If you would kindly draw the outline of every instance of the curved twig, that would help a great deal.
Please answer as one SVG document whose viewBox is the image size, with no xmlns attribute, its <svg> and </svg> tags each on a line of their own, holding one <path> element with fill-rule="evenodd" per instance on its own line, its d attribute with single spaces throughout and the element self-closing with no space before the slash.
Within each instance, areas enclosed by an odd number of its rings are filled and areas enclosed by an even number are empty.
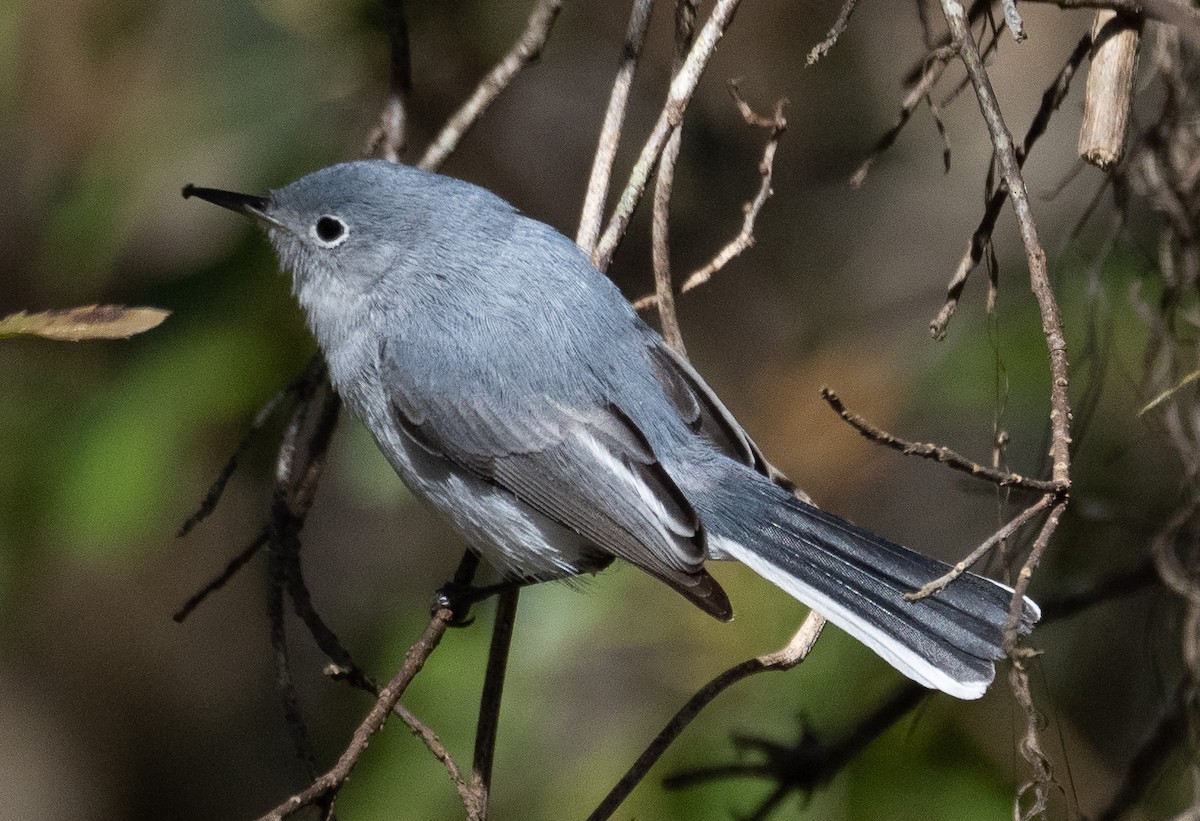
<svg viewBox="0 0 1200 821">
<path fill-rule="evenodd" d="M 427 149 L 416 166 L 424 170 L 436 170 L 454 150 L 463 137 L 524 67 L 537 58 L 545 44 L 564 0 L 538 0 L 528 20 L 525 30 L 507 54 L 478 85 L 472 95 L 451 117 Z"/>
<path fill-rule="evenodd" d="M 1036 479 L 976 463 L 947 447 L 929 443 L 907 441 L 879 428 L 846 408 L 837 394 L 827 387 L 822 386 L 820 395 L 843 419 L 866 438 L 905 454 L 934 460 L 978 478 L 991 482 L 1001 487 L 1014 487 L 1046 493 L 1056 494 L 1064 492 L 1067 488 L 1053 481 Z"/>
</svg>

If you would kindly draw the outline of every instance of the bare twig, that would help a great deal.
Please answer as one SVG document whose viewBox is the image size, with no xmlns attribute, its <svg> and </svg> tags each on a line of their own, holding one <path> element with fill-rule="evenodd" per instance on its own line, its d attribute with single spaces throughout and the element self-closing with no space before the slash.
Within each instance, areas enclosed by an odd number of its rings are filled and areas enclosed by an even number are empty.
<svg viewBox="0 0 1200 821">
<path fill-rule="evenodd" d="M 1053 503 L 1056 497 L 1053 493 L 1048 493 L 1008 522 L 985 540 L 965 558 L 952 567 L 947 573 L 923 586 L 917 591 L 903 594 L 907 601 L 916 601 L 940 591 L 972 566 L 990 549 L 1010 537 L 1020 528 Z"/>
<path fill-rule="evenodd" d="M 643 146 L 615 210 L 592 254 L 593 263 L 602 271 L 606 270 L 644 192 L 650 176 L 674 128 L 681 123 L 700 79 L 720 40 L 728 28 L 741 0 L 718 0 L 682 66 L 671 83 L 667 98 L 651 134 Z"/>
<path fill-rule="evenodd" d="M 562 5 L 562 0 L 538 0 L 531 13 L 524 31 L 512 48 L 479 84 L 471 96 L 451 117 L 427 149 L 416 166 L 424 170 L 436 170 L 454 150 L 462 138 L 511 82 L 518 72 L 537 57 L 545 44 Z"/>
<path fill-rule="evenodd" d="M 686 357 L 686 351 L 675 307 L 669 248 L 669 216 L 675 169 L 681 144 L 682 128 L 680 123 L 673 131 L 661 158 L 655 183 L 652 226 L 652 252 L 656 301 L 664 340 L 675 350 Z M 678 72 L 693 41 L 697 0 L 677 0 L 675 19 L 675 50 L 673 74 Z"/>
<path fill-rule="evenodd" d="M 942 0 L 942 7 L 952 38 L 969 76 L 994 147 L 997 166 L 1008 190 L 1027 257 L 1031 286 L 1038 303 L 1050 362 L 1050 407 L 1052 479 L 1059 493 L 1017 578 L 1005 638 L 1005 648 L 1013 663 L 1010 672 L 1010 685 L 1026 716 L 1026 732 L 1020 744 L 1022 754 L 1033 770 L 1033 777 L 1018 793 L 1018 811 L 1021 797 L 1030 787 L 1034 790 L 1035 799 L 1025 818 L 1044 811 L 1053 779 L 1048 760 L 1041 749 L 1038 734 L 1039 715 L 1034 706 L 1023 661 L 1017 647 L 1017 631 L 1024 605 L 1023 600 L 1033 573 L 1049 543 L 1064 509 L 1070 484 L 1070 411 L 1066 347 L 1058 305 L 1049 281 L 1045 254 L 1039 239 L 1018 157 L 961 4 L 956 0 Z"/>
<path fill-rule="evenodd" d="M 473 795 L 457 763 L 433 730 L 402 704 L 397 703 L 392 712 L 407 725 L 414 736 L 421 740 L 426 747 L 445 768 L 466 807 Z M 378 698 L 382 688 L 359 668 L 347 668 L 331 663 L 325 669 L 326 674 L 332 681 L 343 681 Z"/>
<path fill-rule="evenodd" d="M 268 618 L 271 644 L 276 665 L 277 685 L 287 724 L 299 757 L 305 763 L 310 779 L 317 773 L 315 752 L 301 712 L 291 672 L 283 607 L 285 592 L 291 596 L 299 614 L 313 617 L 304 619 L 324 650 L 329 641 L 321 641 L 327 637 L 313 628 L 313 620 L 331 638 L 331 633 L 313 613 L 306 613 L 304 605 L 308 604 L 307 591 L 303 585 L 299 564 L 300 532 L 314 497 L 316 484 L 325 463 L 324 458 L 336 420 L 339 405 L 336 395 L 328 387 L 322 413 L 310 434 L 302 455 L 298 444 L 307 424 L 313 396 L 310 387 L 302 387 L 302 399 L 295 408 L 284 433 L 276 463 L 276 483 L 266 529 L 268 552 Z M 322 809 L 323 817 L 331 817 L 332 802 L 323 796 L 315 801 Z M 313 379 L 325 379 L 324 367 L 309 372 Z M 334 636 L 331 643 L 348 659 Z M 296 598 L 297 585 L 304 595 L 302 602 Z"/>
<path fill-rule="evenodd" d="M 722 692 L 743 679 L 760 672 L 790 669 L 803 661 L 818 637 L 826 619 L 812 610 L 790 641 L 781 649 L 743 662 L 723 672 L 692 696 L 655 738 L 623 777 L 589 816 L 587 821 L 602 821 L 611 817 L 618 807 L 668 748 L 698 714 Z"/>
<path fill-rule="evenodd" d="M 1016 646 L 1019 639 L 1018 627 L 1024 611 L 1024 601 L 1033 573 L 1049 545 L 1066 505 L 1066 497 L 1062 496 L 1053 504 L 1024 564 L 1017 576 L 1008 620 L 1005 628 L 1004 649 L 1011 662 L 1009 673 L 1010 688 L 1025 717 L 1025 731 L 1018 744 L 1022 756 L 1032 769 L 1032 777 L 1017 790 L 1015 814 L 1023 821 L 1044 813 L 1048 805 L 1051 790 L 1055 782 L 1049 759 L 1042 749 L 1039 733 L 1042 721 L 1033 699 L 1025 664 L 1026 658 L 1033 653 Z M 1032 788 L 1034 795 L 1034 804 L 1024 812 L 1020 812 L 1020 800 Z"/>
<path fill-rule="evenodd" d="M 844 420 L 867 438 L 907 455 L 913 455 L 941 462 L 953 468 L 1003 487 L 1017 487 L 1047 493 L 1060 493 L 1066 489 L 1052 481 L 1029 478 L 1023 475 L 993 468 L 971 461 L 950 448 L 931 443 L 909 442 L 877 427 L 847 409 L 835 392 L 826 387 L 822 387 L 821 396 Z"/>
<path fill-rule="evenodd" d="M 250 544 L 228 562 L 224 570 L 189 598 L 176 612 L 173 616 L 174 621 L 181 622 L 212 593 L 223 587 L 247 563 L 267 544 L 268 535 L 265 528 Z"/>
<path fill-rule="evenodd" d="M 272 544 L 268 563 L 270 582 L 268 594 L 267 611 L 270 628 L 270 641 L 275 664 L 276 686 L 284 712 L 285 721 L 292 738 L 297 757 L 303 762 L 309 779 L 317 774 L 315 752 L 301 711 L 291 671 L 283 606 L 286 572 L 278 558 L 279 551 Z"/>
<path fill-rule="evenodd" d="M 857 188 L 863 184 L 872 165 L 894 143 L 919 104 L 924 101 L 928 104 L 944 145 L 944 165 L 949 168 L 949 149 L 940 115 L 940 109 L 945 108 L 958 91 L 951 92 L 938 104 L 934 103 L 931 96 L 932 90 L 940 80 L 950 59 L 956 54 L 949 34 L 944 33 L 935 40 L 931 37 L 932 25 L 924 13 L 924 5 L 919 3 L 928 53 L 909 71 L 904 80 L 909 91 L 903 100 L 897 122 L 883 134 L 850 179 L 851 186 Z M 992 0 L 974 0 L 966 11 L 968 23 L 974 23 L 977 19 L 990 12 Z M 993 37 L 988 46 L 988 51 L 997 47 L 998 37 Z"/>
<path fill-rule="evenodd" d="M 924 69 L 909 90 L 901 104 L 901 109 L 895 124 L 879 138 L 868 155 L 850 178 L 851 187 L 859 188 L 864 183 L 871 167 L 878 158 L 892 146 L 918 106 L 923 100 L 927 100 L 932 89 L 941 78 L 949 61 L 955 54 L 950 46 L 942 46 L 931 52 L 926 58 Z"/>
<path fill-rule="evenodd" d="M 589 179 L 576 242 L 582 249 L 590 253 L 594 250 L 600 234 L 614 163 L 622 132 L 625 114 L 632 84 L 645 38 L 653 6 L 653 0 L 634 0 L 629 19 L 624 44 L 616 78 L 613 84 Z"/>
<path fill-rule="evenodd" d="M 519 587 L 510 587 L 499 595 L 477 723 L 471 781 L 472 800 L 467 804 L 468 818 L 472 821 L 486 821 L 492 769 L 506 669 L 519 596 Z"/>
<path fill-rule="evenodd" d="M 894 125 L 887 130 L 876 142 L 870 152 L 850 177 L 850 185 L 857 188 L 862 185 L 876 160 L 894 144 L 922 100 L 929 100 L 929 93 L 942 77 L 948 63 L 954 55 L 954 49 L 946 46 L 934 50 L 925 59 L 925 69 L 900 104 L 900 114 Z"/>
<path fill-rule="evenodd" d="M 459 766 L 434 731 L 418 718 L 402 704 L 397 703 L 393 711 L 410 729 L 414 736 L 420 739 L 426 747 L 445 768 L 464 803 L 467 807 L 473 795 Z"/>
<path fill-rule="evenodd" d="M 857 0 L 844 0 L 842 7 L 834 24 L 824 39 L 814 47 L 807 56 L 806 61 L 807 66 L 813 65 L 831 50 L 847 27 L 850 18 L 856 6 Z"/>
<path fill-rule="evenodd" d="M 403 0 L 383 0 L 382 7 L 385 28 L 389 43 L 389 75 L 388 92 L 381 110 L 378 124 L 370 136 L 366 153 L 370 155 L 377 153 L 384 159 L 398 163 L 406 144 L 407 103 L 412 87 L 410 42 Z"/>
<path fill-rule="evenodd" d="M 1002 184 L 994 187 L 986 205 L 984 215 L 968 242 L 967 247 L 947 287 L 946 301 L 936 317 L 930 322 L 930 332 L 934 339 L 944 339 L 948 323 L 956 308 L 970 274 L 983 258 L 996 223 L 1008 198 L 1008 187 Z M 1044 92 L 1039 108 L 1032 121 L 1017 155 L 1018 163 L 1022 168 L 1035 142 L 1045 133 L 1052 115 L 1059 107 L 1069 91 L 1071 81 L 1091 46 L 1091 34 L 1082 37 L 1054 81 Z"/>
<path fill-rule="evenodd" d="M 718 251 L 710 261 L 687 277 L 679 288 L 679 293 L 685 293 L 707 282 L 731 261 L 754 245 L 755 239 L 753 231 L 759 213 L 773 192 L 772 186 L 774 159 L 779 140 L 787 127 L 787 122 L 783 115 L 786 100 L 779 100 L 771 117 L 763 117 L 755 113 L 740 96 L 735 83 L 730 83 L 730 91 L 746 122 L 753 126 L 769 128 L 771 132 L 759 163 L 760 185 L 756 197 L 743 205 L 744 217 L 740 233 Z M 658 293 L 640 298 L 633 303 L 635 309 L 640 310 L 657 303 L 659 297 Z"/>
<path fill-rule="evenodd" d="M 372 736 L 381 728 L 408 686 L 437 646 L 454 616 L 452 611 L 444 608 L 437 611 L 420 639 L 409 648 L 403 665 L 396 675 L 381 691 L 376 703 L 355 732 L 351 742 L 332 768 L 314 780 L 310 786 L 289 798 L 267 814 L 261 817 L 260 821 L 279 821 L 292 815 L 300 809 L 328 798 L 330 802 L 344 784 L 366 748 Z"/>
<path fill-rule="evenodd" d="M 304 370 L 260 408 L 253 421 L 236 448 L 207 492 L 198 509 L 181 526 L 176 535 L 181 538 L 185 536 L 214 511 L 228 482 L 236 471 L 242 456 L 284 399 L 296 394 L 301 402 L 311 396 L 323 373 L 324 363 L 319 355 L 312 358 Z"/>
<path fill-rule="evenodd" d="M 1052 477 L 1057 486 L 1065 489 L 1070 483 L 1070 406 L 1067 392 L 1068 380 L 1066 345 L 1056 299 L 1051 288 L 1046 268 L 1046 257 L 1038 236 L 1020 166 L 1011 136 L 1004 122 L 993 90 L 970 31 L 961 5 L 955 0 L 943 0 L 943 9 L 962 60 L 970 76 L 995 149 L 998 166 L 1008 188 L 1028 260 L 1032 289 L 1038 302 L 1050 360 L 1051 388 L 1051 439 Z"/>
<path fill-rule="evenodd" d="M 426 725 L 402 704 L 397 703 L 392 712 L 403 721 L 414 735 L 419 738 L 434 756 L 445 768 L 464 804 L 468 808 L 472 806 L 476 796 L 457 763 L 433 730 Z M 370 693 L 377 698 L 381 695 L 381 687 L 350 659 L 347 664 L 329 664 L 324 671 L 332 680 L 345 682 L 352 686 Z M 480 561 L 474 552 L 466 550 L 453 577 L 453 583 L 465 587 L 471 584 Z M 432 619 L 440 618 L 435 610 Z"/>
</svg>

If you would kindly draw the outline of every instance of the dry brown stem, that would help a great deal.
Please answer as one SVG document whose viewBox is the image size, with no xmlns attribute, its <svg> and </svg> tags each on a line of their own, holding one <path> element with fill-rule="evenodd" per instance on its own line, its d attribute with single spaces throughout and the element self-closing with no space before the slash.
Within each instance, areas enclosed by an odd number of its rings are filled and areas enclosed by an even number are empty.
<svg viewBox="0 0 1200 821">
<path fill-rule="evenodd" d="M 451 117 L 423 154 L 416 166 L 424 170 L 437 170 L 454 150 L 463 137 L 524 67 L 537 58 L 545 44 L 564 0 L 538 0 L 531 13 L 524 31 L 510 50 L 478 85 L 470 97 Z"/>
<path fill-rule="evenodd" d="M 762 208 L 773 193 L 772 186 L 775 153 L 780 139 L 787 127 L 787 122 L 783 115 L 786 100 L 779 100 L 771 117 L 763 117 L 754 112 L 740 96 L 735 83 L 729 83 L 730 92 L 744 119 L 750 125 L 770 129 L 770 135 L 759 163 L 760 185 L 755 197 L 743 205 L 743 223 L 738 235 L 719 250 L 709 262 L 689 275 L 678 289 L 681 295 L 707 282 L 731 261 L 755 244 L 754 229 L 757 218 Z M 658 303 L 660 292 L 642 297 L 633 302 L 635 309 L 641 310 Z"/>
<path fill-rule="evenodd" d="M 356 730 L 350 743 L 332 768 L 320 776 L 306 789 L 290 797 L 262 817 L 258 821 L 281 821 L 304 807 L 323 800 L 332 799 L 344 784 L 374 735 L 381 728 L 411 682 L 440 641 L 454 616 L 453 612 L 444 608 L 437 611 L 421 638 L 408 649 L 404 663 L 393 679 L 382 689 L 374 706 Z"/>
<path fill-rule="evenodd" d="M 992 234 L 1008 197 L 1008 188 L 1004 183 L 992 188 L 983 216 L 968 242 L 967 247 L 947 286 L 946 301 L 936 317 L 930 322 L 930 332 L 934 339 L 943 339 L 949 322 L 956 308 L 969 276 L 982 260 L 991 241 Z M 1039 138 L 1045 133 L 1051 117 L 1068 94 L 1071 81 L 1091 46 L 1091 35 L 1084 35 L 1080 40 L 1053 82 L 1044 92 L 1040 106 L 1033 119 L 1017 154 L 1018 163 L 1022 167 Z"/>
<path fill-rule="evenodd" d="M 635 0 L 632 7 L 617 75 L 613 84 L 590 174 L 576 240 L 581 248 L 590 253 L 595 249 L 603 223 L 603 216 L 610 186 L 613 166 L 623 130 L 625 112 L 652 11 L 653 0 Z"/>
<path fill-rule="evenodd" d="M 671 269 L 669 245 L 669 217 L 675 170 L 681 143 L 682 129 L 681 123 L 673 131 L 661 157 L 655 182 L 652 225 L 652 253 L 657 307 L 663 336 L 668 345 L 686 357 L 686 351 L 676 311 Z M 696 0 L 677 0 L 675 20 L 676 26 L 673 75 L 678 73 L 694 38 Z"/>
<path fill-rule="evenodd" d="M 1049 492 L 1008 522 L 986 539 L 965 558 L 952 567 L 950 571 L 924 585 L 919 590 L 903 595 L 906 600 L 915 601 L 933 594 L 943 589 L 970 568 L 992 548 L 1011 537 L 1016 531 L 1053 503 L 1056 497 Z"/>
<path fill-rule="evenodd" d="M 997 167 L 1008 190 L 1027 258 L 1032 290 L 1038 303 L 1049 357 L 1050 382 L 1051 476 L 1059 494 L 1017 578 L 1006 637 L 1006 649 L 1013 662 L 1010 678 L 1011 687 L 1026 716 L 1026 733 L 1020 745 L 1022 754 L 1033 770 L 1032 779 L 1018 795 L 1018 805 L 1026 788 L 1034 789 L 1035 801 L 1023 817 L 1031 817 L 1045 810 L 1053 780 L 1048 760 L 1041 749 L 1038 734 L 1039 716 L 1034 706 L 1022 660 L 1016 646 L 1016 629 L 1032 574 L 1047 547 L 1065 507 L 1070 481 L 1070 411 L 1066 344 L 1057 302 L 1049 281 L 1045 256 L 1033 216 L 1017 153 L 962 7 L 958 0 L 942 0 L 943 11 L 956 49 L 966 68 L 993 144 Z"/>
<path fill-rule="evenodd" d="M 1061 493 L 1066 489 L 1053 481 L 1036 479 L 986 466 L 972 461 L 949 448 L 932 443 L 912 442 L 900 438 L 872 424 L 859 415 L 848 410 L 835 392 L 827 387 L 821 387 L 821 396 L 843 419 L 866 438 L 902 453 L 941 462 L 952 468 L 993 483 L 1000 487 L 1017 487 L 1047 493 Z"/>
<path fill-rule="evenodd" d="M 846 28 L 856 6 L 857 0 L 844 0 L 842 7 L 834 24 L 823 40 L 811 49 L 806 58 L 806 65 L 811 66 L 823 57 L 831 50 Z"/>
</svg>

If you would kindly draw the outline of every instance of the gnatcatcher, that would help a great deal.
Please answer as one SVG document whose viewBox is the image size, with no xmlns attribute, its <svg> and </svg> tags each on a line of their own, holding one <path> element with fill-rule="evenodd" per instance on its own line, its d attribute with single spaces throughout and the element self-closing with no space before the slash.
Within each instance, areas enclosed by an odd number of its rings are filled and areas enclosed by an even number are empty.
<svg viewBox="0 0 1200 821">
<path fill-rule="evenodd" d="M 774 482 L 758 448 L 699 374 L 639 318 L 615 286 L 571 240 L 476 185 L 384 161 L 357 161 L 324 168 L 264 197 L 186 186 L 183 196 L 196 196 L 254 218 L 263 224 L 327 361 L 335 389 L 366 425 L 402 481 L 441 512 L 475 549 L 510 578 L 542 580 L 598 571 L 619 557 L 651 574 L 721 621 L 733 616 L 728 597 L 704 567 L 708 559 L 736 559 L 858 638 L 909 678 L 964 699 L 980 697 L 994 677 L 994 660 L 1000 658 L 1012 590 L 967 572 L 930 597 L 908 602 L 904 597 L 950 568 L 799 500 Z M 1026 598 L 1018 630 L 1027 634 L 1041 614 Z"/>
</svg>

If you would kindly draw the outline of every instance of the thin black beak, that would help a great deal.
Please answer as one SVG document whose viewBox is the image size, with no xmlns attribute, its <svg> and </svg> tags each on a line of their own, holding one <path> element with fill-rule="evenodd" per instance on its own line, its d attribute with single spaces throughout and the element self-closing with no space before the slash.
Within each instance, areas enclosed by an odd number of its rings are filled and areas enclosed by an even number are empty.
<svg viewBox="0 0 1200 821">
<path fill-rule="evenodd" d="M 194 196 L 220 206 L 278 227 L 283 227 L 277 220 L 268 214 L 267 210 L 270 205 L 270 199 L 266 197 L 244 194 L 211 188 L 199 187 L 187 183 L 182 190 L 182 194 L 185 199 Z"/>
</svg>

